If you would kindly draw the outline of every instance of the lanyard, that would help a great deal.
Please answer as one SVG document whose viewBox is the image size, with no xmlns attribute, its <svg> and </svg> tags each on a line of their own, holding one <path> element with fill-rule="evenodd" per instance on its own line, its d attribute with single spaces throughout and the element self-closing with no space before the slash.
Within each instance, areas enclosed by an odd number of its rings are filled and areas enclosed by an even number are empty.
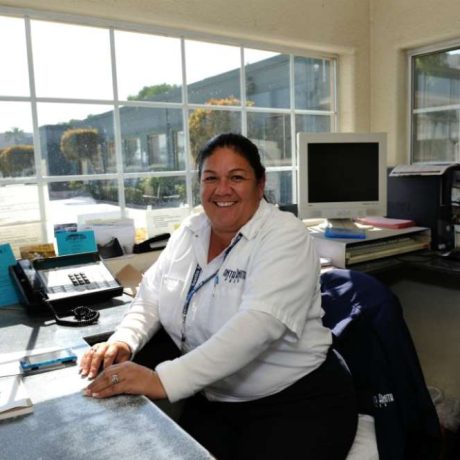
<svg viewBox="0 0 460 460">
<path fill-rule="evenodd" d="M 214 278 L 216 285 L 218 281 L 218 276 L 221 266 L 216 271 L 206 278 L 197 284 L 197 283 L 202 271 L 202 269 L 199 264 L 197 264 L 192 278 L 191 284 L 189 288 L 183 308 L 182 313 L 181 343 L 181 352 L 185 354 L 185 345 L 186 337 L 185 332 L 186 320 L 191 300 L 196 292 L 197 292 L 205 285 Z M 243 235 L 239 233 L 234 240 L 231 245 L 227 247 L 224 253 L 222 264 L 225 260 L 231 251 L 241 239 Z"/>
</svg>

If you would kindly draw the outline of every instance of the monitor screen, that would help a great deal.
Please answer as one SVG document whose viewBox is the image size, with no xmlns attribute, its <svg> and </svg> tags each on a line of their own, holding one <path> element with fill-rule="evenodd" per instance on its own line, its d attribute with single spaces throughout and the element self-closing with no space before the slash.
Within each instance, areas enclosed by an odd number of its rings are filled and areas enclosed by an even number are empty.
<svg viewBox="0 0 460 460">
<path fill-rule="evenodd" d="M 297 138 L 298 144 L 298 214 L 301 219 L 316 217 L 331 218 L 354 218 L 371 215 L 378 216 L 386 216 L 386 134 L 332 133 L 299 133 Z"/>
</svg>

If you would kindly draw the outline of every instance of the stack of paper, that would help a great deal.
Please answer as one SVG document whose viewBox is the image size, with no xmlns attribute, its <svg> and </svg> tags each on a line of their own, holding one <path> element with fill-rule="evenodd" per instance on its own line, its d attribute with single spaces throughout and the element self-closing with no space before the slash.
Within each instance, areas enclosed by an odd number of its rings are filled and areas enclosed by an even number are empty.
<svg viewBox="0 0 460 460">
<path fill-rule="evenodd" d="M 121 218 L 116 216 L 101 214 L 87 214 L 78 216 L 78 230 L 93 230 L 97 244 L 101 245 L 105 245 L 110 242 L 113 238 L 117 238 L 125 253 L 132 253 L 132 249 L 135 242 L 135 227 L 134 220 L 129 218 Z"/>
<path fill-rule="evenodd" d="M 191 213 L 190 208 L 186 207 L 181 207 L 179 208 L 149 209 L 146 210 L 146 223 L 148 235 L 149 238 L 154 237 L 158 235 L 167 233 L 172 234 L 180 225 L 182 221 Z"/>
<path fill-rule="evenodd" d="M 0 420 L 18 416 L 30 413 L 33 411 L 33 405 L 31 399 L 30 399 L 24 384 L 21 375 L 15 375 L 9 376 L 0 377 Z"/>
<path fill-rule="evenodd" d="M 373 216 L 365 217 L 357 219 L 361 223 L 370 225 L 381 228 L 398 229 L 412 227 L 416 225 L 414 221 L 409 219 L 399 219 L 383 217 Z"/>
</svg>

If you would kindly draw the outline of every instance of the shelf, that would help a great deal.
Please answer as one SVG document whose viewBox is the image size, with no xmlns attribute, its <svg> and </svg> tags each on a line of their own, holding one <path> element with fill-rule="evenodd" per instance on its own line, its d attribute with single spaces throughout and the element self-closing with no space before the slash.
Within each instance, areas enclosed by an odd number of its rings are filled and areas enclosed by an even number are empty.
<svg viewBox="0 0 460 460">
<path fill-rule="evenodd" d="M 334 266 L 341 268 L 349 268 L 356 264 L 385 258 L 429 248 L 431 242 L 430 229 L 423 227 L 412 227 L 401 229 L 381 229 L 371 228 L 367 230 L 367 238 L 362 240 L 339 238 L 326 238 L 323 231 L 317 227 L 308 229 L 313 239 L 315 246 L 320 257 L 327 257 L 331 259 Z"/>
</svg>

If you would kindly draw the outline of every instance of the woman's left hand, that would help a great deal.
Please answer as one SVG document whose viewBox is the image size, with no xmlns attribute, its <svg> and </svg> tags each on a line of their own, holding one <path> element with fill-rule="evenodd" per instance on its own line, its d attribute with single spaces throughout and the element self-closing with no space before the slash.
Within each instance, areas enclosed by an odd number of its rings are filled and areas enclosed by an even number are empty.
<svg viewBox="0 0 460 460">
<path fill-rule="evenodd" d="M 153 400 L 167 398 L 166 393 L 157 373 L 148 368 L 132 362 L 129 361 L 112 365 L 103 370 L 84 390 L 84 395 L 96 398 L 105 398 L 120 394 L 133 394 L 144 395 Z"/>
</svg>

